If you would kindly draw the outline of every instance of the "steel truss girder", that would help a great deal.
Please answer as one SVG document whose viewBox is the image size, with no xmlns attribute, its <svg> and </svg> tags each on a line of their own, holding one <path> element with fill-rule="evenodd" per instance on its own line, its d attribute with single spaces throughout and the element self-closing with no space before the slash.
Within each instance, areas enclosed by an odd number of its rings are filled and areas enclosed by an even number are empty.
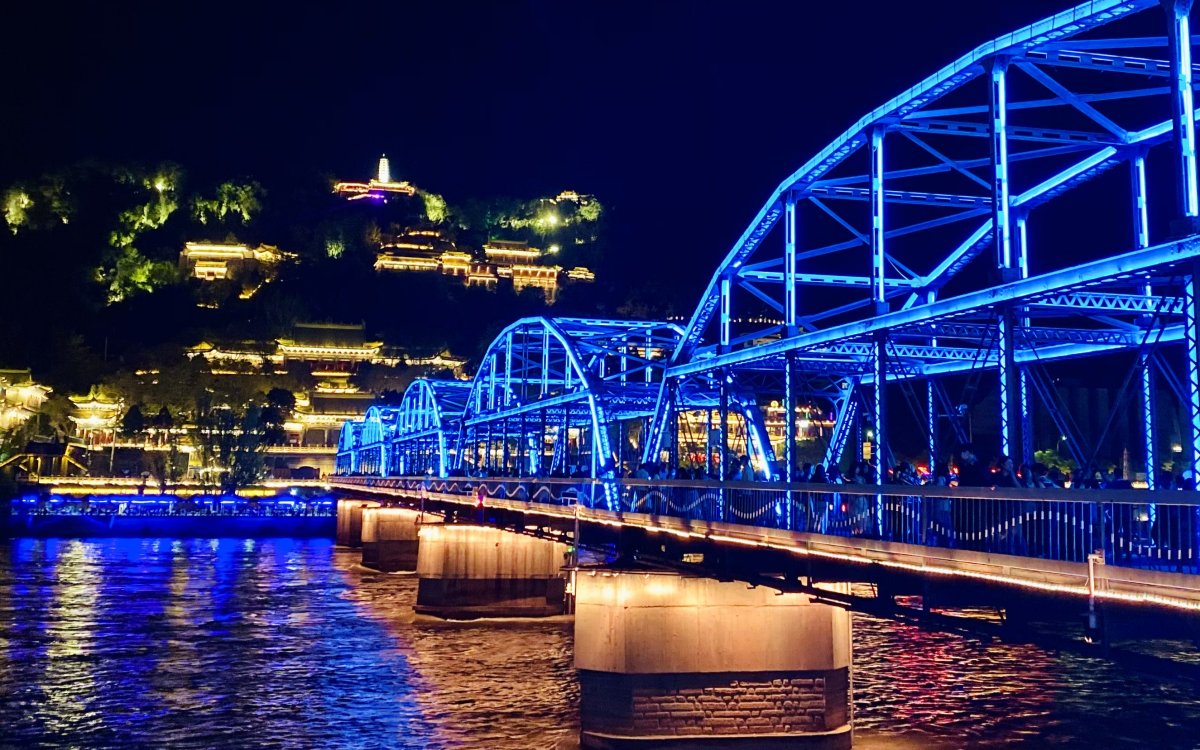
<svg viewBox="0 0 1200 750">
<path fill-rule="evenodd" d="M 1038 308 L 1060 310 L 1074 310 L 1082 312 L 1105 311 L 1144 314 L 1183 315 L 1183 297 L 1164 297 L 1160 295 L 1141 295 L 1118 293 L 1076 292 L 1063 292 L 1038 301 L 1033 305 Z"/>
<path fill-rule="evenodd" d="M 883 193 L 885 202 L 899 204 L 946 207 L 947 208 L 974 208 L 991 206 L 992 200 L 990 196 L 935 193 L 905 190 L 885 189 Z M 863 188 L 847 186 L 812 186 L 805 194 L 810 197 L 859 201 L 871 201 L 871 192 L 869 188 Z M 890 176 L 885 173 L 885 180 Z"/>
<path fill-rule="evenodd" d="M 1097 71 L 1125 73 L 1155 77 L 1169 77 L 1171 74 L 1170 61 L 1118 55 L 1102 52 L 1053 48 L 1044 50 L 1029 50 L 1024 54 L 1023 59 L 1041 65 L 1049 65 L 1057 67 L 1085 69 Z M 1200 72 L 1200 66 L 1193 66 L 1193 71 Z M 1166 46 L 1166 39 L 1162 38 L 1162 46 Z"/>
<path fill-rule="evenodd" d="M 1114 146 L 1124 146 L 1127 142 L 1110 133 L 1048 128 L 1023 127 L 1008 125 L 1008 139 L 1016 141 L 1048 143 L 1071 143 L 1085 145 Z M 897 128 L 905 131 L 935 135 L 962 136 L 987 138 L 991 136 L 990 126 L 986 123 L 921 117 L 898 123 Z"/>
<path fill-rule="evenodd" d="M 885 330 L 900 334 L 910 325 L 935 322 L 971 314 L 989 313 L 998 305 L 1014 303 L 1029 304 L 1062 292 L 1083 291 L 1094 285 L 1110 282 L 1129 284 L 1154 273 L 1159 273 L 1200 256 L 1200 234 L 1177 242 L 1167 243 L 996 286 L 992 288 L 821 330 L 799 334 L 748 349 L 724 353 L 714 357 L 668 368 L 667 377 L 680 377 L 720 367 L 734 366 L 790 351 L 802 351 L 845 340 L 852 340 Z"/>
<path fill-rule="evenodd" d="M 869 288 L 874 281 L 868 277 L 828 274 L 802 273 L 798 272 L 793 275 L 797 284 L 842 287 L 858 287 Z M 738 277 L 753 281 L 771 283 L 783 283 L 786 275 L 782 272 L 754 270 L 749 271 L 744 270 L 738 273 Z M 922 282 L 918 279 L 905 279 L 890 277 L 885 279 L 885 285 L 894 288 L 917 288 Z"/>
</svg>

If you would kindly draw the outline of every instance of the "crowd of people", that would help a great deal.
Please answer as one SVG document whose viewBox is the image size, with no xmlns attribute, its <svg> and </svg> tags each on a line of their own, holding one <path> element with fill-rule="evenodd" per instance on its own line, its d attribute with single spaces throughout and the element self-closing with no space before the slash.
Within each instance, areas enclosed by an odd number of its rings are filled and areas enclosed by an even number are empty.
<svg viewBox="0 0 1200 750">
<path fill-rule="evenodd" d="M 1017 464 L 1011 456 L 1001 455 L 989 463 L 981 461 L 973 444 L 965 442 L 955 451 L 951 460 L 936 463 L 929 472 L 921 472 L 909 462 L 901 461 L 888 469 L 883 483 L 916 486 L 1021 488 L 1034 489 L 1135 489 L 1132 480 L 1119 474 L 1114 465 L 1102 470 L 1097 464 L 1068 471 L 1039 462 Z M 723 476 L 704 467 L 677 469 L 664 463 L 645 463 L 632 470 L 627 467 L 620 473 L 620 477 L 645 480 L 700 480 L 767 481 L 766 472 L 755 471 L 748 456 L 744 455 L 730 461 Z M 871 461 L 853 461 L 843 471 L 838 464 L 804 463 L 794 472 L 792 481 L 800 483 L 850 485 L 874 485 L 878 483 L 878 471 Z M 1157 490 L 1196 490 L 1196 482 L 1189 469 L 1177 474 L 1164 470 L 1155 477 Z M 782 466 L 777 466 L 773 477 L 782 477 Z"/>
<path fill-rule="evenodd" d="M 1119 474 L 1114 465 L 1103 469 L 1095 464 L 1068 471 L 1039 462 L 1017 464 L 1010 456 L 1000 455 L 989 463 L 981 461 L 973 444 L 965 442 L 955 450 L 950 461 L 939 461 L 927 472 L 920 471 L 909 462 L 901 461 L 887 469 L 883 484 L 950 487 L 980 487 L 1042 489 L 1135 489 L 1132 480 Z M 723 472 L 710 465 L 674 466 L 666 462 L 625 463 L 617 469 L 610 460 L 598 476 L 653 481 L 689 480 L 694 481 L 764 481 L 782 479 L 783 467 L 781 462 L 773 467 L 770 478 L 767 471 L 755 468 L 747 455 L 730 458 Z M 804 463 L 793 474 L 792 481 L 799 483 L 849 485 L 878 485 L 878 470 L 871 461 L 853 461 L 843 470 L 838 464 Z M 1197 484 L 1189 469 L 1178 474 L 1165 470 L 1156 475 L 1156 490 L 1196 490 Z M 571 465 L 539 477 L 546 478 L 591 478 L 591 466 Z M 466 471 L 470 477 L 517 477 L 525 475 L 513 470 L 479 468 Z"/>
</svg>

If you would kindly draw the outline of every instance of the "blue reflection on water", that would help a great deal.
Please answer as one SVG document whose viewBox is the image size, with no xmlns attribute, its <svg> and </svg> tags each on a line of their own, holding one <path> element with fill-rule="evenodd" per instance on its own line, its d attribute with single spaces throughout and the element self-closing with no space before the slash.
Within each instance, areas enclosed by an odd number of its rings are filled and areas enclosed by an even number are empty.
<svg viewBox="0 0 1200 750">
<path fill-rule="evenodd" d="M 421 687 L 387 629 L 357 612 L 345 578 L 333 570 L 329 540 L 232 540 L 100 539 L 78 541 L 21 539 L 0 545 L 0 747 L 60 746 L 113 747 L 441 747 L 435 728 L 424 719 L 414 697 Z"/>
</svg>

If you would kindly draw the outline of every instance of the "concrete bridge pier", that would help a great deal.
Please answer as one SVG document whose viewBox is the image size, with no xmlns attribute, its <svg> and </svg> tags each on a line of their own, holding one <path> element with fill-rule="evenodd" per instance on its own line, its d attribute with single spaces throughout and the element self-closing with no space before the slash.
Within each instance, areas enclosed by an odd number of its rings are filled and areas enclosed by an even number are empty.
<svg viewBox="0 0 1200 750">
<path fill-rule="evenodd" d="M 543 617 L 564 613 L 566 574 L 562 571 L 568 556 L 568 545 L 484 526 L 463 524 L 426 525 L 420 527 L 417 559 L 418 591 L 414 612 L 449 619 L 473 619 L 481 617 Z"/>
<path fill-rule="evenodd" d="M 407 508 L 392 507 L 362 508 L 361 535 L 363 565 L 386 572 L 415 570 L 418 556 L 418 532 L 423 524 L 442 522 L 440 517 Z"/>
<path fill-rule="evenodd" d="M 651 748 L 658 750 L 695 750 L 699 748 L 849 748 L 852 743 L 850 704 L 851 626 L 847 611 L 811 601 L 805 594 L 779 594 L 769 589 L 674 574 L 579 569 L 575 581 L 575 663 L 581 686 L 581 746 L 588 749 Z"/>
<path fill-rule="evenodd" d="M 362 523 L 363 511 L 368 508 L 378 508 L 382 505 L 378 502 L 352 498 L 344 498 L 337 501 L 336 545 L 354 548 L 362 547 Z"/>
</svg>

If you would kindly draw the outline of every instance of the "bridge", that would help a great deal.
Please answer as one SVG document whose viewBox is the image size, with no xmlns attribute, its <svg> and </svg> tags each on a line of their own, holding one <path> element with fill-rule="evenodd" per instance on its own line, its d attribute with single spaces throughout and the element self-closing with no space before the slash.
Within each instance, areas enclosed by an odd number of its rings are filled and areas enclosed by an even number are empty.
<svg viewBox="0 0 1200 750">
<path fill-rule="evenodd" d="M 778 185 L 719 263 L 687 323 L 529 317 L 513 324 L 494 339 L 471 382 L 417 381 L 400 403 L 343 427 L 335 486 L 354 496 L 438 507 L 519 531 L 545 533 L 578 546 L 594 533 L 614 550 L 809 596 L 809 601 L 848 604 L 851 594 L 829 583 L 867 579 L 908 592 L 913 585 L 989 586 L 1031 597 L 1043 595 L 1188 612 L 1200 608 L 1200 527 L 1195 494 L 1165 490 L 1161 468 L 1172 459 L 1191 490 L 1200 474 L 1200 218 L 1189 0 L 1093 0 L 979 46 L 861 118 Z M 1137 415 L 1129 453 L 1147 490 L 1007 489 L 895 485 L 891 470 L 917 441 L 931 473 L 969 441 L 1028 466 L 1046 433 L 1083 468 L 1098 462 L 1113 426 L 1125 412 Z M 1066 372 L 1092 380 L 1099 370 L 1120 384 L 1101 429 L 1082 428 L 1056 382 Z M 814 460 L 828 469 L 853 465 L 862 484 L 807 484 L 801 466 Z M 816 437 L 806 408 L 828 416 Z M 623 724 L 604 743 L 636 732 Z M 663 480 L 628 477 L 639 467 Z"/>
</svg>

